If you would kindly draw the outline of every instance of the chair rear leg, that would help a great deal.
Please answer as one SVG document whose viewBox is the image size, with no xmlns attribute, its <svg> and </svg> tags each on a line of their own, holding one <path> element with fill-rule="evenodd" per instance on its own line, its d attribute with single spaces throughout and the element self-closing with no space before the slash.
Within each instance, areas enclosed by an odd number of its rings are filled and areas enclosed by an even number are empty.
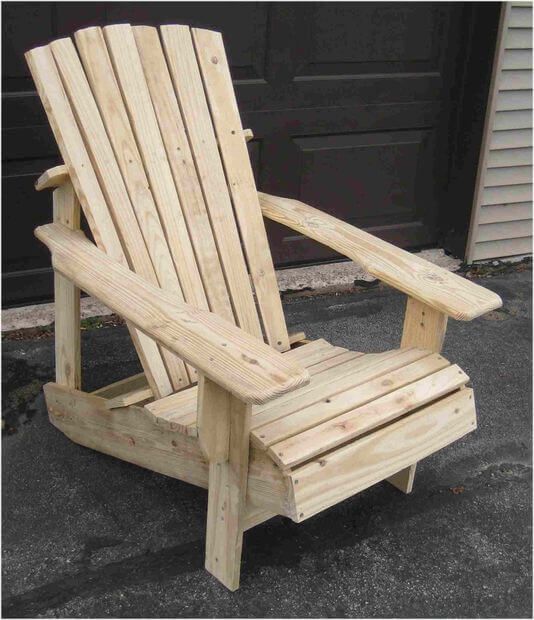
<svg viewBox="0 0 534 620">
<path fill-rule="evenodd" d="M 56 383 L 69 388 L 80 389 L 81 385 L 80 340 L 80 291 L 75 285 L 57 271 L 54 275 L 55 303 L 55 349 Z M 54 190 L 53 195 L 53 218 L 55 223 L 60 223 L 74 230 L 80 229 L 80 205 L 78 201 L 72 184 L 70 180 Z"/>
<path fill-rule="evenodd" d="M 205 566 L 207 570 L 232 591 L 239 587 L 242 545 L 245 526 L 247 481 L 248 475 L 251 405 L 242 402 L 203 376 L 199 383 L 199 409 L 198 413 L 199 437 L 201 446 L 209 460 L 209 479 Z"/>
</svg>

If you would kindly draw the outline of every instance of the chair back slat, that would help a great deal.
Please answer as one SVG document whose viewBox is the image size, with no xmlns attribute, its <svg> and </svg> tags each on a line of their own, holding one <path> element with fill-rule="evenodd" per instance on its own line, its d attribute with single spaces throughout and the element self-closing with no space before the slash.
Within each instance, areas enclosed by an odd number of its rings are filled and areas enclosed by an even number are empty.
<svg viewBox="0 0 534 620">
<path fill-rule="evenodd" d="M 97 245 L 155 285 L 171 291 L 194 306 L 210 310 L 282 351 L 290 348 L 272 260 L 222 40 L 219 33 L 182 26 L 162 26 L 159 32 L 153 27 L 123 25 L 88 28 L 75 33 L 76 46 L 68 37 L 28 52 L 27 59 L 62 154 Z M 130 330 L 150 385 L 158 398 L 196 382 L 197 371 L 132 327 Z"/>
<path fill-rule="evenodd" d="M 215 130 L 226 174 L 227 181 L 235 211 L 263 323 L 267 341 L 272 346 L 282 351 L 289 350 L 289 340 L 273 263 L 246 144 L 234 90 L 221 34 L 213 31 L 192 28 L 192 35 Z"/>
<path fill-rule="evenodd" d="M 223 272 L 194 161 L 188 141 L 187 134 L 167 66 L 157 29 L 153 27 L 140 26 L 133 29 L 134 34 L 154 108 L 157 116 L 167 155 L 197 258 L 209 305 L 212 311 L 235 324 L 235 319 Z"/>
<path fill-rule="evenodd" d="M 93 165 L 122 242 L 122 246 L 133 270 L 153 284 L 158 285 L 158 280 L 126 187 L 97 105 L 74 45 L 70 37 L 52 42 L 51 48 L 66 91 L 78 121 L 79 127 L 92 156 Z M 182 361 L 170 352 L 163 350 L 162 353 L 175 390 L 190 383 Z"/>
<path fill-rule="evenodd" d="M 230 295 L 232 300 L 238 325 L 247 332 L 262 338 L 261 326 L 255 304 L 250 281 L 242 249 L 224 172 L 197 62 L 189 26 L 161 26 L 161 35 L 171 76 L 187 130 L 192 151 L 198 172 Z"/>
<path fill-rule="evenodd" d="M 110 256 L 122 263 L 131 265 L 128 261 L 94 168 L 63 85 L 50 46 L 43 46 L 29 51 L 25 56 L 66 166 L 94 238 L 97 245 Z M 155 394 L 161 396 L 170 394 L 174 390 L 158 347 L 155 342 L 131 326 L 130 332 L 150 384 Z"/>
</svg>

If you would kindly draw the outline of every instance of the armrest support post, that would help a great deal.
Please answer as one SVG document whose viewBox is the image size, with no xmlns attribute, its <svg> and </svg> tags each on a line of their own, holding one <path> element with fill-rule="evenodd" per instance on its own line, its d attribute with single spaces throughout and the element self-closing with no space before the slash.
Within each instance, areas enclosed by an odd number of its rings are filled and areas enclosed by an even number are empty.
<svg viewBox="0 0 534 620">
<path fill-rule="evenodd" d="M 401 343 L 401 347 L 417 347 L 440 353 L 443 345 L 448 319 L 447 315 L 412 297 L 408 297 L 407 302 Z M 417 462 L 413 464 L 388 478 L 388 482 L 404 493 L 412 492 Z"/>
<path fill-rule="evenodd" d="M 80 323 L 80 289 L 62 274 L 55 270 L 54 275 L 55 303 L 55 348 L 56 384 L 75 389 L 80 389 L 81 385 Z M 76 196 L 72 183 L 68 180 L 53 191 L 53 218 L 55 223 L 63 225 L 72 230 L 80 230 L 80 204 Z"/>
<path fill-rule="evenodd" d="M 439 311 L 416 299 L 408 297 L 407 302 L 401 343 L 401 347 L 417 347 L 429 350 L 437 353 L 441 352 L 447 326 L 447 315 Z"/>
</svg>

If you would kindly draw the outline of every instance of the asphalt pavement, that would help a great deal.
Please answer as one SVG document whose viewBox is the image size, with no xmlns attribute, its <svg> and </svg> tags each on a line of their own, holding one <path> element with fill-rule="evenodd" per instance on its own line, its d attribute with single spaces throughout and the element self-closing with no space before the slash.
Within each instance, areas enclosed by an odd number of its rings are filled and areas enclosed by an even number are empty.
<svg viewBox="0 0 534 620">
<path fill-rule="evenodd" d="M 505 308 L 469 323 L 450 321 L 443 355 L 466 370 L 475 389 L 479 424 L 478 430 L 418 464 L 413 494 L 407 496 L 383 482 L 298 525 L 279 516 L 245 533 L 241 587 L 235 594 L 228 591 L 203 570 L 206 505 L 206 491 L 73 444 L 48 422 L 40 386 L 53 378 L 53 340 L 49 338 L 3 342 L 3 617 L 532 617 L 531 532 L 531 461 L 532 389 L 531 272 L 521 271 L 482 280 L 505 299 Z M 382 287 L 365 292 L 305 298 L 285 302 L 289 327 L 354 350 L 378 351 L 398 346 L 405 297 Z M 125 327 L 87 330 L 83 334 L 84 389 L 91 390 L 140 370 Z"/>
</svg>

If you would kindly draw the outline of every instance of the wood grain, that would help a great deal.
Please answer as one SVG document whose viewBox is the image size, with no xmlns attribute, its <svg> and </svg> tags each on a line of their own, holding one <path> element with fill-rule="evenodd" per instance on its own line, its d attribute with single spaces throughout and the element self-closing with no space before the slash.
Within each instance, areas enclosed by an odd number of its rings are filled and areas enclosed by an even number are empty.
<svg viewBox="0 0 534 620">
<path fill-rule="evenodd" d="M 255 304 L 251 285 L 241 244 L 218 146 L 189 28 L 185 26 L 168 25 L 160 28 L 165 53 L 175 91 L 187 130 L 192 152 L 198 172 L 225 276 L 232 300 L 238 325 L 247 332 L 259 338 L 263 339 L 261 326 Z"/>
<path fill-rule="evenodd" d="M 372 275 L 408 295 L 453 318 L 460 320 L 470 320 L 501 306 L 503 301 L 497 294 L 443 269 L 338 219 L 296 200 L 259 193 L 260 203 L 265 216 L 305 235 L 339 252 L 361 265 Z"/>
<path fill-rule="evenodd" d="M 25 56 L 52 129 L 71 180 L 96 243 L 108 255 L 125 266 L 128 262 L 118 235 L 81 134 L 60 77 L 50 47 L 44 46 L 28 51 Z M 141 333 L 129 326 L 130 333 L 138 352 L 141 362 L 154 393 L 160 396 L 171 393 L 173 389 L 157 344 Z"/>
<path fill-rule="evenodd" d="M 243 130 L 221 34 L 209 30 L 193 28 L 192 35 L 219 146 L 230 192 L 241 236 L 261 315 L 267 342 L 280 351 L 289 350 L 288 334 L 275 272 L 257 193 L 256 187 L 246 143 L 243 139 Z"/>
<path fill-rule="evenodd" d="M 80 289 L 61 274 L 54 272 L 55 331 L 55 362 L 56 382 L 66 387 L 77 389 L 81 389 L 81 351 L 80 328 Z M 53 191 L 53 218 L 55 223 L 60 224 L 72 230 L 80 230 L 80 205 L 76 196 L 72 183 L 69 181 Z"/>
<path fill-rule="evenodd" d="M 294 520 L 301 521 L 394 474 L 400 470 L 448 445 L 476 428 L 476 416 L 472 390 L 466 388 L 405 418 L 335 451 L 294 470 L 291 474 L 293 498 Z"/>
<path fill-rule="evenodd" d="M 131 321 L 140 329 L 232 393 L 247 402 L 262 403 L 302 386 L 309 381 L 309 374 L 266 344 L 213 314 L 185 304 L 173 294 L 158 289 L 100 251 L 82 235 L 71 231 L 61 225 L 49 224 L 36 229 L 36 236 L 51 249 L 54 268 L 88 292 L 104 302 L 114 311 Z"/>
</svg>

